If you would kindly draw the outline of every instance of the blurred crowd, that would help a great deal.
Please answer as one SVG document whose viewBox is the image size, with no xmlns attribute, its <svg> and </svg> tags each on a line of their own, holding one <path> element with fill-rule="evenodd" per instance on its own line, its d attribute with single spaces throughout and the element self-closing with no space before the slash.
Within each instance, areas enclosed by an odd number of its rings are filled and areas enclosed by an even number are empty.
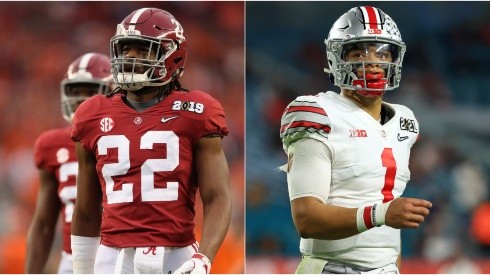
<svg viewBox="0 0 490 275">
<path fill-rule="evenodd" d="M 418 230 L 402 230 L 402 256 L 407 265 L 402 265 L 401 272 L 416 273 L 490 273 L 490 127 L 488 123 L 490 116 L 490 22 L 488 18 L 490 4 L 481 2 L 364 2 L 379 7 L 395 20 L 407 46 L 400 88 L 385 95 L 384 101 L 406 105 L 412 109 L 420 123 L 421 138 L 411 150 L 411 176 L 403 197 L 427 198 L 434 204 L 431 213 Z M 300 95 L 340 89 L 331 84 L 323 72 L 326 62 L 324 41 L 334 20 L 355 5 L 351 2 L 288 2 L 276 3 L 250 2 L 246 4 L 247 16 L 247 60 L 246 64 L 247 102 L 246 228 L 247 270 L 251 273 L 293 272 L 299 260 L 299 237 L 292 222 L 285 174 L 276 169 L 287 161 L 279 136 L 280 118 L 287 104 Z M 420 265 L 418 270 L 409 268 Z"/>
<path fill-rule="evenodd" d="M 33 158 L 33 145 L 35 140 L 43 131 L 67 125 L 61 117 L 59 84 L 70 62 L 83 53 L 94 52 L 109 54 L 109 41 L 116 31 L 116 25 L 132 11 L 144 7 L 157 7 L 171 12 L 182 24 L 189 46 L 189 52 L 182 83 L 184 88 L 204 90 L 219 100 L 225 109 L 230 136 L 224 138 L 224 147 L 229 165 L 234 205 L 231 228 L 213 265 L 213 273 L 242 273 L 244 269 L 244 240 L 243 236 L 244 206 L 244 27 L 244 4 L 239 2 L 148 2 L 125 1 L 119 2 L 0 2 L 0 61 L 0 85 L 1 89 L 0 106 L 2 113 L 0 117 L 0 273 L 23 273 L 26 233 L 33 215 L 39 182 Z M 60 240 L 58 235 L 45 272 L 56 273 L 60 249 Z"/>
</svg>

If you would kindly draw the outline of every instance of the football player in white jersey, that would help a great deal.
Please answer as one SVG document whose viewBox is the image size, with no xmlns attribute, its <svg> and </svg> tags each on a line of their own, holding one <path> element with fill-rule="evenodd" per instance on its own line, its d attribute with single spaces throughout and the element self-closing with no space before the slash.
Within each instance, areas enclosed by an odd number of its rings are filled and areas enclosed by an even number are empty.
<svg viewBox="0 0 490 275">
<path fill-rule="evenodd" d="M 400 82 L 403 57 L 406 49 L 396 24 L 386 13 L 375 7 L 363 6 L 350 9 L 335 22 L 325 42 L 329 67 L 326 71 L 335 85 L 341 88 L 340 94 L 331 91 L 310 96 L 300 96 L 288 105 L 282 117 L 280 134 L 288 159 L 288 164 L 284 166 L 287 176 L 293 221 L 301 238 L 300 249 L 303 256 L 296 273 L 399 273 L 401 240 L 400 228 L 417 228 L 429 213 L 431 202 L 422 199 L 401 197 L 410 177 L 409 165 L 410 149 L 419 137 L 419 125 L 412 111 L 405 106 L 382 102 L 384 92 L 397 88 Z"/>
</svg>

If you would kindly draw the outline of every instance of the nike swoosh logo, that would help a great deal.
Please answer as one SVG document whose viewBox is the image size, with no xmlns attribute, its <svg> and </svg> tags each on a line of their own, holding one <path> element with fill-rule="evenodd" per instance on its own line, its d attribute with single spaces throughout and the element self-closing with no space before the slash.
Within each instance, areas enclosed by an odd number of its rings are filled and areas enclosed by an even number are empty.
<svg viewBox="0 0 490 275">
<path fill-rule="evenodd" d="M 176 118 L 180 117 L 178 116 L 174 116 L 172 117 L 167 117 L 169 118 L 162 117 L 161 122 L 164 123 Z"/>
<path fill-rule="evenodd" d="M 409 138 L 408 136 L 400 136 L 400 133 L 398 133 L 397 138 L 399 142 L 400 140 L 400 142 L 405 140 Z"/>
</svg>

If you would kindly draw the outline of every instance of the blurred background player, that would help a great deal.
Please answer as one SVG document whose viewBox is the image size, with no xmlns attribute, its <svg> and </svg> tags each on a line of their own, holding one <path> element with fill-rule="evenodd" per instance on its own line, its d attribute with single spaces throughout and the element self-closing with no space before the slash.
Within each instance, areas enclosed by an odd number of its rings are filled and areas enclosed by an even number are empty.
<svg viewBox="0 0 490 275">
<path fill-rule="evenodd" d="M 72 237 L 73 260 L 75 273 L 109 273 L 118 272 L 141 273 L 209 273 L 212 262 L 228 230 L 231 214 L 231 200 L 227 162 L 220 142 L 227 133 L 224 112 L 219 102 L 207 94 L 197 90 L 188 91 L 180 86 L 179 78 L 183 73 L 187 50 L 187 43 L 182 26 L 169 12 L 154 8 L 143 8 L 130 13 L 117 28 L 116 35 L 111 39 L 110 48 L 115 82 L 122 88 L 108 96 L 95 96 L 80 106 L 75 115 L 71 139 L 77 142 L 76 149 L 80 164 L 78 178 L 78 195 L 73 216 Z M 194 230 L 194 204 L 198 188 L 203 202 L 203 223 L 200 245 L 196 241 Z"/>
<path fill-rule="evenodd" d="M 75 144 L 70 137 L 71 126 L 50 130 L 41 134 L 35 142 L 35 162 L 39 172 L 40 186 L 35 213 L 29 229 L 27 243 L 27 255 L 25 273 L 43 273 L 51 248 L 59 215 L 61 211 L 63 249 L 61 259 L 59 264 L 58 273 L 73 273 L 71 255 L 70 237 L 72 216 L 76 194 L 76 178 L 78 171 L 78 164 L 75 152 Z M 61 107 L 63 118 L 70 124 L 76 109 L 84 100 L 96 94 L 107 94 L 111 89 L 112 78 L 110 58 L 106 55 L 95 53 L 88 53 L 79 57 L 70 64 L 66 73 L 60 84 L 61 90 Z"/>
<path fill-rule="evenodd" d="M 411 110 L 404 106 L 382 102 L 382 96 L 386 91 L 398 88 L 401 78 L 401 68 L 406 48 L 396 24 L 386 13 L 375 7 L 363 6 L 350 9 L 335 22 L 325 42 L 329 67 L 327 71 L 335 85 L 341 88 L 341 94 L 333 92 L 320 93 L 314 96 L 301 96 L 288 105 L 282 117 L 280 135 L 289 160 L 286 169 L 293 221 L 301 238 L 300 249 L 303 257 L 296 273 L 359 273 L 364 272 L 387 273 L 399 273 L 400 257 L 400 228 L 417 228 L 428 214 L 432 203 L 422 199 L 401 197 L 410 177 L 409 164 L 410 149 L 419 137 L 419 125 Z"/>
</svg>

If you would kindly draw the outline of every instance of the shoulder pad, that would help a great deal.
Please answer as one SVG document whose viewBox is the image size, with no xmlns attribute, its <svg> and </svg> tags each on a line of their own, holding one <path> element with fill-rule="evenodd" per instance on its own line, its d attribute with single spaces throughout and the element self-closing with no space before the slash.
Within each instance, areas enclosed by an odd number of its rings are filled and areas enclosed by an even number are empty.
<svg viewBox="0 0 490 275">
<path fill-rule="evenodd" d="M 287 146 L 300 139 L 314 135 L 319 135 L 324 138 L 328 138 L 328 134 L 331 129 L 331 125 L 330 120 L 324 108 L 319 105 L 315 96 L 301 96 L 289 104 L 285 110 L 282 117 L 281 122 L 280 136 L 285 146 Z"/>
</svg>

